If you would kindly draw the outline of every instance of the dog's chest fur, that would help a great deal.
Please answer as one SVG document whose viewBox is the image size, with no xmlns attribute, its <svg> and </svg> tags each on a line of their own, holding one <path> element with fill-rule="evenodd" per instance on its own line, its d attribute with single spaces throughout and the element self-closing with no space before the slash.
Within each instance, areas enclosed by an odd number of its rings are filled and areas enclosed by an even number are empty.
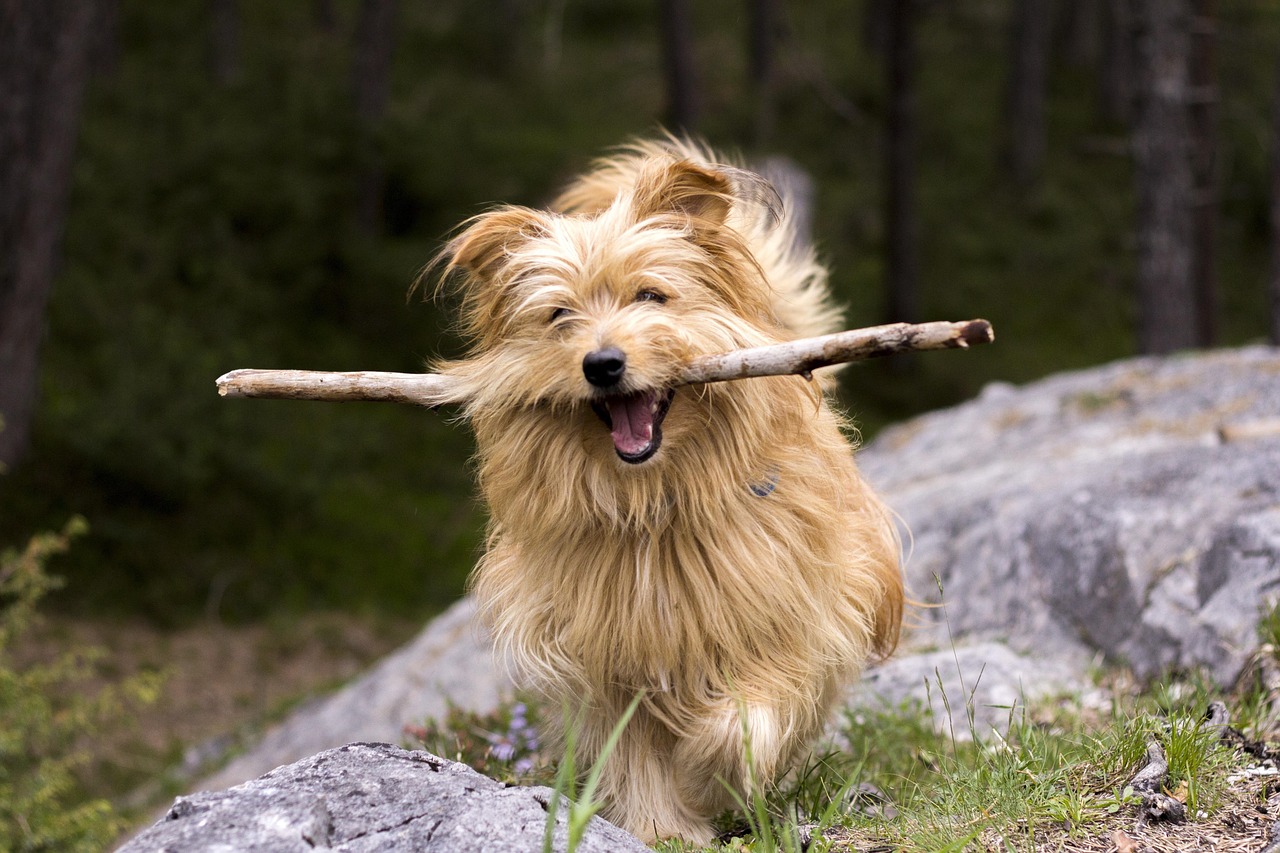
<svg viewBox="0 0 1280 853">
<path fill-rule="evenodd" d="M 496 518 L 489 549 L 476 575 L 476 591 L 486 612 L 515 662 L 533 681 L 576 682 L 577 690 L 608 684 L 652 691 L 706 690 L 710 680 L 728 690 L 727 681 L 747 668 L 795 667 L 795 648 L 823 648 L 828 637 L 864 636 L 869 628 L 848 611 L 847 563 L 853 553 L 849 533 L 859 527 L 852 464 L 846 453 L 826 458 L 812 442 L 803 454 L 720 474 L 721 482 L 687 477 L 672 485 L 666 502 L 650 504 L 648 515 L 625 525 L 607 524 L 587 511 L 561 515 L 533 515 L 512 506 Z M 823 668 L 847 656 L 847 651 L 834 647 L 810 660 Z"/>
</svg>

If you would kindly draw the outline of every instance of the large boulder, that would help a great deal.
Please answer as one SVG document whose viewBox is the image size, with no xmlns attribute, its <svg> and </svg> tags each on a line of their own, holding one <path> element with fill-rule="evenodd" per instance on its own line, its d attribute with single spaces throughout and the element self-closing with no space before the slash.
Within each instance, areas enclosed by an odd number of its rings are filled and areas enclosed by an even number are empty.
<svg viewBox="0 0 1280 853">
<path fill-rule="evenodd" d="M 1259 347 L 1179 357 L 1137 359 L 1054 377 L 1020 388 L 995 384 L 970 403 L 918 418 L 885 432 L 861 456 L 863 470 L 903 519 L 913 549 L 906 569 L 913 594 L 941 607 L 917 611 L 915 641 L 944 646 L 976 639 L 1001 640 L 1022 652 L 1086 662 L 1101 652 L 1108 661 L 1130 665 L 1143 678 L 1168 670 L 1205 667 L 1220 684 L 1231 683 L 1256 646 L 1259 617 L 1280 596 L 1280 350 Z"/>
<path fill-rule="evenodd" d="M 844 705 L 854 718 L 867 710 L 895 713 L 906 707 L 928 713 L 938 732 L 963 740 L 986 737 L 993 729 L 1004 733 L 1028 705 L 1063 694 L 1077 695 L 1086 689 L 1087 682 L 1076 662 L 1051 655 L 1021 654 L 1000 641 L 966 642 L 930 651 L 906 651 L 866 671 L 862 679 L 850 688 Z M 828 738 L 837 748 L 846 746 L 839 715 L 828 730 Z"/>
<path fill-rule="evenodd" d="M 504 785 L 479 774 L 465 765 L 383 744 L 352 744 L 312 756 L 225 791 L 180 797 L 163 818 L 124 845 L 119 853 L 146 853 L 200 851 L 304 853 L 319 849 L 357 853 L 380 851 L 430 851 L 434 853 L 523 853 L 542 849 L 554 791 L 544 787 L 533 788 Z M 637 838 L 597 817 L 591 818 L 577 849 L 589 853 L 649 850 Z M 568 802 L 561 797 L 553 831 L 553 848 L 566 850 Z"/>
</svg>

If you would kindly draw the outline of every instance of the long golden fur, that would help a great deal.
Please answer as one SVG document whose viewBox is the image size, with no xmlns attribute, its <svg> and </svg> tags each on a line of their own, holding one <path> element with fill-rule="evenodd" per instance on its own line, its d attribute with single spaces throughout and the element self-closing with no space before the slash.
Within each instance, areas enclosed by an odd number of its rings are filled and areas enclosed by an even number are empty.
<svg viewBox="0 0 1280 853">
<path fill-rule="evenodd" d="M 478 479 L 492 516 L 488 544 L 472 580 L 482 613 L 519 677 L 554 700 L 586 705 L 578 741 L 582 761 L 593 761 L 623 710 L 641 690 L 643 701 L 602 772 L 604 815 L 647 841 L 674 836 L 701 843 L 711 840 L 711 819 L 741 793 L 774 780 L 823 726 L 840 689 L 872 654 L 887 654 L 897 642 L 903 601 L 897 537 L 887 511 L 858 475 L 842 421 L 813 382 L 793 376 L 671 388 L 677 367 L 695 357 L 834 331 L 841 320 L 828 295 L 825 269 L 795 240 L 789 215 L 767 182 L 686 141 L 642 142 L 600 162 L 545 210 L 506 206 L 476 217 L 448 244 L 441 259 L 459 282 L 472 352 L 438 368 L 460 379 L 478 444 Z"/>
</svg>

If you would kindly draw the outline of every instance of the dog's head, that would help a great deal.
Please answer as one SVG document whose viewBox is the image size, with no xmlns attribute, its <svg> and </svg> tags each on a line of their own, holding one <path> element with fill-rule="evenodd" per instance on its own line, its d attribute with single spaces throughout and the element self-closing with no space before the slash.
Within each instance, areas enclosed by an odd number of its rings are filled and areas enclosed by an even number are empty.
<svg viewBox="0 0 1280 853">
<path fill-rule="evenodd" d="M 633 466 L 658 458 L 665 437 L 673 443 L 704 419 L 709 390 L 676 389 L 673 382 L 681 366 L 697 356 L 775 342 L 785 335 L 773 313 L 769 286 L 730 217 L 740 220 L 746 206 L 758 217 L 772 215 L 760 184 L 731 169 L 712 168 L 673 158 L 653 160 L 640 168 L 632 183 L 593 209 L 561 213 L 506 206 L 476 217 L 447 246 L 441 258 L 461 283 L 465 327 L 474 344 L 470 358 L 444 368 L 467 380 L 471 415 L 499 410 L 551 410 L 563 425 L 583 432 L 579 446 L 588 453 L 605 453 Z"/>
</svg>

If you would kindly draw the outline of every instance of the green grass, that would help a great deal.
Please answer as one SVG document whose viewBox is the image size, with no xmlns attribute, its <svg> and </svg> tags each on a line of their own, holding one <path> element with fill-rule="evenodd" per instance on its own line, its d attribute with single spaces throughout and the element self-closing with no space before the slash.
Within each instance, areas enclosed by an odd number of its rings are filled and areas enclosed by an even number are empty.
<svg viewBox="0 0 1280 853">
<path fill-rule="evenodd" d="M 1228 795 L 1227 773 L 1252 761 L 1222 744 L 1201 719 L 1212 693 L 1200 683 L 1177 683 L 1181 697 L 1171 706 L 1167 690 L 1158 685 L 1134 698 L 1120 697 L 1105 714 L 1089 713 L 1067 701 L 1013 716 L 1007 734 L 991 734 L 976 741 L 958 741 L 946 734 L 935 734 L 930 719 L 910 707 L 870 715 L 862 711 L 848 717 L 844 730 L 853 750 L 835 762 L 827 756 L 820 772 L 801 773 L 798 785 L 782 787 L 774 814 L 786 815 L 786 802 L 822 803 L 817 791 L 839 790 L 850 781 L 869 782 L 887 793 L 898 813 L 890 820 L 847 814 L 841 828 L 902 850 L 964 850 L 977 838 L 1003 838 L 1001 850 L 1034 850 L 1051 841 L 1104 834 L 1106 828 L 1133 823 L 1139 799 L 1126 785 L 1143 762 L 1150 741 L 1161 743 L 1170 767 L 1163 788 L 1185 802 L 1193 824 L 1210 817 Z M 1280 735 L 1280 708 L 1272 708 L 1266 728 L 1273 740 Z M 1253 702 L 1253 696 L 1235 696 L 1231 706 Z M 804 813 L 818 813 L 810 804 Z"/>
<path fill-rule="evenodd" d="M 1200 680 L 1163 681 L 1132 697 L 1119 690 L 1105 710 L 1084 706 L 1069 696 L 1010 716 L 1006 733 L 990 733 L 977 740 L 957 740 L 917 704 L 880 710 L 852 709 L 843 715 L 840 733 L 848 749 L 818 752 L 775 787 L 755 793 L 719 821 L 723 840 L 708 849 L 668 840 L 657 847 L 667 853 L 718 851 L 828 851 L 878 849 L 911 851 L 1051 849 L 1108 835 L 1115 828 L 1132 829 L 1142 800 L 1129 786 L 1152 740 L 1161 744 L 1170 767 L 1162 789 L 1185 802 L 1190 820 L 1181 830 L 1189 840 L 1207 828 L 1228 800 L 1248 803 L 1259 791 L 1242 792 L 1227 783 L 1228 773 L 1253 764 L 1253 759 L 1222 744 L 1202 720 L 1207 702 L 1220 696 Z M 428 725 L 432 734 L 416 744 L 480 766 L 502 780 L 545 783 L 555 778 L 562 787 L 579 770 L 543 752 L 519 749 L 502 762 L 493 762 L 493 734 L 509 727 L 509 704 L 490 716 L 453 714 L 446 725 Z M 1280 738 L 1280 707 L 1271 706 L 1264 721 L 1256 721 L 1275 749 Z M 1246 692 L 1227 697 L 1232 710 L 1258 700 Z M 534 772 L 513 773 L 513 763 L 533 757 Z M 955 711 L 966 714 L 964 699 L 955 698 Z"/>
</svg>

